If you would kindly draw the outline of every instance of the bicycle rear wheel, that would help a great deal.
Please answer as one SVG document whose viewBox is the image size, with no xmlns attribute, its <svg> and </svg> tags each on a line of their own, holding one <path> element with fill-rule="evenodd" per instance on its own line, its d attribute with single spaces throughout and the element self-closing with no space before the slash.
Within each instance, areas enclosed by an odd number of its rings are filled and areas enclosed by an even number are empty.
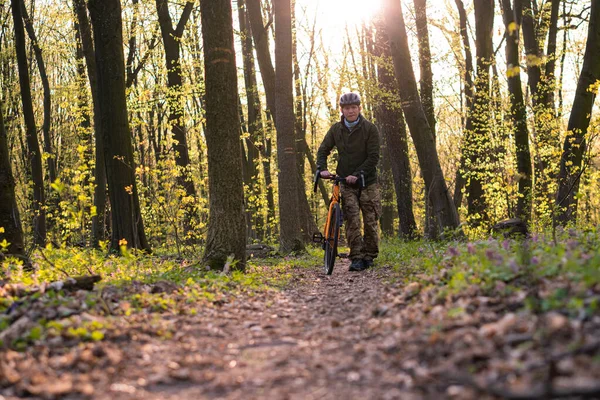
<svg viewBox="0 0 600 400">
<path fill-rule="evenodd" d="M 339 237 L 339 233 L 341 222 L 341 210 L 339 204 L 335 204 L 333 208 L 330 222 L 328 232 L 326 232 L 325 241 L 324 270 L 327 275 L 331 275 L 333 271 L 335 260 L 337 256 L 337 252 Z"/>
</svg>

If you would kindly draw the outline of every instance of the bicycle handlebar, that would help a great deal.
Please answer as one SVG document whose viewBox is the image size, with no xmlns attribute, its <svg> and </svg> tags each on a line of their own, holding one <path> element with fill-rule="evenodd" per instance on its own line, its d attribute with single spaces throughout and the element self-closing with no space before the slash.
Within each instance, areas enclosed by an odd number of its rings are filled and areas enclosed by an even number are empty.
<svg viewBox="0 0 600 400">
<path fill-rule="evenodd" d="M 320 174 L 322 172 L 320 168 L 317 168 L 314 179 L 314 192 L 316 193 L 318 189 L 318 183 L 319 179 L 323 179 L 334 180 L 335 183 L 342 183 L 346 181 L 346 177 L 341 177 L 337 175 L 331 175 L 330 177 L 326 178 L 321 177 Z M 365 176 L 364 171 L 360 171 L 359 182 L 358 180 L 359 186 L 359 197 L 361 191 L 366 187 L 365 180 Z"/>
</svg>

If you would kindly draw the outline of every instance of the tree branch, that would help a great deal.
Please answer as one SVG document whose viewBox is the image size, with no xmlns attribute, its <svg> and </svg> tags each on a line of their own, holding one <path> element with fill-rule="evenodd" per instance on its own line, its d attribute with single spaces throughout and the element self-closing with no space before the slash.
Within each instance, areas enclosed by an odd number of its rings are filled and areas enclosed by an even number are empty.
<svg viewBox="0 0 600 400">
<path fill-rule="evenodd" d="M 194 2 L 192 1 L 188 1 L 185 6 L 177 26 L 174 32 L 174 36 L 178 38 L 181 38 L 183 34 L 186 25 L 191 15 L 192 9 L 193 11 Z"/>
</svg>

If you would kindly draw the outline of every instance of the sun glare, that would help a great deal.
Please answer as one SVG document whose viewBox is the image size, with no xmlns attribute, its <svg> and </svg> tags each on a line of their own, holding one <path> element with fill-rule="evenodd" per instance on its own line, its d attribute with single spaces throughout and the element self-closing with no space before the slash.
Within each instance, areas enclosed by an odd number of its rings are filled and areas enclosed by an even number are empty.
<svg viewBox="0 0 600 400">
<path fill-rule="evenodd" d="M 380 11 L 382 0 L 317 0 L 316 5 L 318 14 L 323 18 L 326 23 L 349 25 L 358 24 L 365 22 L 373 18 Z"/>
</svg>

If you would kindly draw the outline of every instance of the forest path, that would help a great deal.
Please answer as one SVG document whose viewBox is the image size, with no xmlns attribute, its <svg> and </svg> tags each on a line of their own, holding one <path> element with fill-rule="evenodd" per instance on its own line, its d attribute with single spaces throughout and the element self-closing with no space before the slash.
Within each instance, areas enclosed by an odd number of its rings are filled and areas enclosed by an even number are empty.
<svg viewBox="0 0 600 400">
<path fill-rule="evenodd" d="M 80 307 L 79 311 L 39 301 L 15 309 L 23 315 L 11 325 L 11 331 L 36 316 L 76 312 L 63 320 L 63 335 L 44 335 L 23 351 L 0 351 L 0 400 L 21 398 L 122 400 L 139 399 L 428 399 L 452 398 L 465 399 L 519 398 L 542 399 L 551 397 L 600 398 L 600 314 L 594 305 L 600 297 L 589 290 L 590 305 L 574 314 L 544 309 L 543 294 L 564 292 L 572 283 L 564 280 L 541 280 L 525 289 L 509 289 L 500 281 L 487 290 L 471 284 L 451 293 L 442 282 L 447 271 L 426 275 L 412 275 L 413 282 L 406 284 L 400 276 L 412 274 L 407 270 L 381 266 L 358 273 L 348 271 L 348 260 L 338 262 L 332 276 L 323 275 L 321 266 L 262 266 L 262 274 L 286 283 L 252 290 L 226 290 L 224 295 L 193 294 L 194 289 L 160 281 L 151 285 L 132 283 L 124 288 L 106 286 L 97 293 L 110 315 L 84 310 L 78 292 L 65 300 Z M 104 337 L 97 341 L 74 339 L 73 335 L 86 335 L 94 329 L 104 329 Z"/>
<path fill-rule="evenodd" d="M 96 386 L 94 399 L 189 399 L 212 398 L 237 399 L 263 398 L 274 399 L 301 399 L 400 398 L 398 386 L 404 378 L 383 363 L 381 350 L 382 338 L 366 328 L 369 323 L 377 323 L 372 316 L 378 304 L 383 303 L 387 288 L 376 269 L 358 273 L 348 271 L 348 261 L 338 262 L 332 276 L 325 276 L 318 267 L 293 270 L 292 284 L 280 292 L 270 292 L 257 298 L 240 298 L 216 308 L 201 310 L 197 316 L 177 317 L 168 322 L 176 333 L 171 340 L 135 340 L 123 348 L 123 358 L 113 379 L 105 384 L 106 392 Z"/>
</svg>

